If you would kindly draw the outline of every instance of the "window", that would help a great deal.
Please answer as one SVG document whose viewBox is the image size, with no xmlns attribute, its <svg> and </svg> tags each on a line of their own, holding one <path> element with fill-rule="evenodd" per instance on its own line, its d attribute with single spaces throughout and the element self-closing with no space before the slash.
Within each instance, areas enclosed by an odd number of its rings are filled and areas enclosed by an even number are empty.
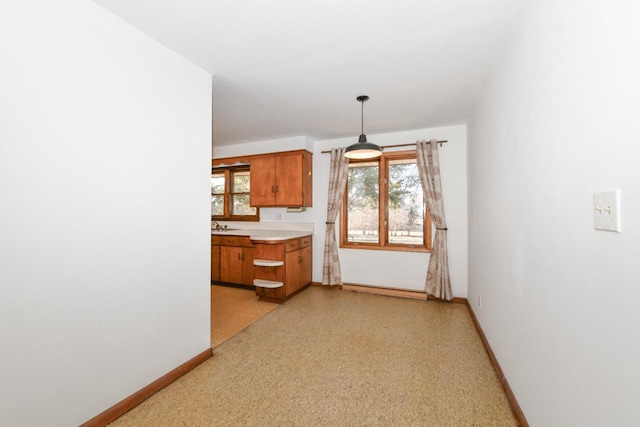
<svg viewBox="0 0 640 427">
<path fill-rule="evenodd" d="M 259 221 L 259 209 L 250 206 L 250 172 L 248 168 L 242 168 L 226 169 L 216 168 L 212 171 L 211 180 L 211 214 L 212 218 L 220 220 L 236 220 Z"/>
<path fill-rule="evenodd" d="M 373 160 L 350 160 L 347 187 L 341 209 L 341 247 L 348 248 L 411 251 L 428 251 L 430 247 L 431 222 L 423 195 L 416 160 L 415 151 L 384 153 L 380 158 Z"/>
</svg>

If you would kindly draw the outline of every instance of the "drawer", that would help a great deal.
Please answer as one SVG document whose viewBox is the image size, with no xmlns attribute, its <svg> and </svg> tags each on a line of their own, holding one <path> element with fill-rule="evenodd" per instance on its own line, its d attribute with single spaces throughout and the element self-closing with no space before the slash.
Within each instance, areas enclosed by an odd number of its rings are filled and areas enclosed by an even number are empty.
<svg viewBox="0 0 640 427">
<path fill-rule="evenodd" d="M 307 236 L 300 239 L 299 238 L 299 242 L 300 248 L 304 248 L 312 245 L 312 238 L 311 236 Z"/>
<path fill-rule="evenodd" d="M 221 245 L 226 246 L 242 246 L 242 242 L 243 238 L 242 236 L 220 236 L 221 241 L 220 242 Z"/>
<path fill-rule="evenodd" d="M 296 240 L 290 240 L 285 242 L 285 248 L 286 252 L 297 250 L 300 248 L 300 243 L 299 239 L 294 239 Z"/>
<path fill-rule="evenodd" d="M 242 237 L 242 246 L 245 247 L 255 247 L 255 244 L 252 242 L 250 237 Z"/>
<path fill-rule="evenodd" d="M 218 235 L 212 235 L 211 238 L 211 245 L 219 245 L 220 243 L 220 236 Z"/>
</svg>

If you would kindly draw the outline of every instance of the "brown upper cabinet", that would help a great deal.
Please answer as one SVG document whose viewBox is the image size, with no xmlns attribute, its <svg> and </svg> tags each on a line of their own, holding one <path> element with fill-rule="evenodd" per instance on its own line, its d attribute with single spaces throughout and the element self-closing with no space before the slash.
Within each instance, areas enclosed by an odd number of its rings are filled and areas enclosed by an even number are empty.
<svg viewBox="0 0 640 427">
<path fill-rule="evenodd" d="M 250 161 L 251 178 L 250 199 L 250 205 L 257 207 L 312 207 L 312 153 L 305 150 L 277 153 L 252 157 Z"/>
</svg>

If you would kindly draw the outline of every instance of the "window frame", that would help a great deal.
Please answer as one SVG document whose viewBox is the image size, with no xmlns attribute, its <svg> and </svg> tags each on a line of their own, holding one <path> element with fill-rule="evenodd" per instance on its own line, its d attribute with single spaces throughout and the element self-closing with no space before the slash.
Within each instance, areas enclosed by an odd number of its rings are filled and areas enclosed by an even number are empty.
<svg viewBox="0 0 640 427">
<path fill-rule="evenodd" d="M 424 245 L 388 243 L 389 211 L 388 188 L 389 162 L 396 160 L 416 160 L 416 154 L 414 150 L 383 153 L 378 159 L 350 159 L 348 163 L 366 163 L 377 162 L 379 171 L 378 182 L 379 193 L 378 208 L 378 227 L 379 243 L 348 242 L 348 193 L 345 189 L 340 211 L 340 248 L 352 249 L 416 252 L 431 252 L 432 223 L 425 195 L 423 194 L 425 217 L 423 223 Z"/>
<path fill-rule="evenodd" d="M 236 167 L 218 167 L 212 168 L 212 174 L 224 172 L 225 185 L 224 198 L 224 215 L 211 215 L 211 219 L 217 221 L 249 221 L 256 222 L 260 221 L 260 207 L 255 207 L 256 211 L 256 215 L 231 215 L 232 203 L 232 196 L 239 194 L 250 194 L 250 192 L 232 193 L 232 183 L 233 173 L 238 172 L 247 172 L 251 173 L 250 168 L 247 164 L 246 166 Z"/>
</svg>

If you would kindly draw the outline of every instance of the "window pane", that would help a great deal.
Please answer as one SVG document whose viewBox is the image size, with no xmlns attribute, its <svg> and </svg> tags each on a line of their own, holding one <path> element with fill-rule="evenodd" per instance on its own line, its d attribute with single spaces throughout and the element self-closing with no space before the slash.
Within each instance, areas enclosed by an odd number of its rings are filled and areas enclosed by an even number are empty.
<svg viewBox="0 0 640 427">
<path fill-rule="evenodd" d="M 214 216 L 223 216 L 224 214 L 224 196 L 222 195 L 212 195 L 211 198 L 211 215 Z"/>
<path fill-rule="evenodd" d="M 225 190 L 225 180 L 224 173 L 213 173 L 211 179 L 211 193 L 214 194 L 224 194 Z"/>
<path fill-rule="evenodd" d="M 365 163 L 353 163 L 349 165 L 348 184 L 348 204 L 347 208 L 348 222 L 347 240 L 350 242 L 367 243 L 379 243 L 379 167 L 378 162 L 367 162 Z"/>
<path fill-rule="evenodd" d="M 425 213 L 422 188 L 415 158 L 404 160 L 389 160 L 388 210 L 389 208 L 388 243 L 393 244 L 422 245 L 424 241 L 423 228 Z"/>
<path fill-rule="evenodd" d="M 256 215 L 256 208 L 249 205 L 250 201 L 250 194 L 237 194 L 232 196 L 232 210 L 231 215 Z"/>
<path fill-rule="evenodd" d="M 239 172 L 233 172 L 233 186 L 231 190 L 232 193 L 249 193 L 250 189 L 250 171 L 243 171 Z"/>
</svg>

